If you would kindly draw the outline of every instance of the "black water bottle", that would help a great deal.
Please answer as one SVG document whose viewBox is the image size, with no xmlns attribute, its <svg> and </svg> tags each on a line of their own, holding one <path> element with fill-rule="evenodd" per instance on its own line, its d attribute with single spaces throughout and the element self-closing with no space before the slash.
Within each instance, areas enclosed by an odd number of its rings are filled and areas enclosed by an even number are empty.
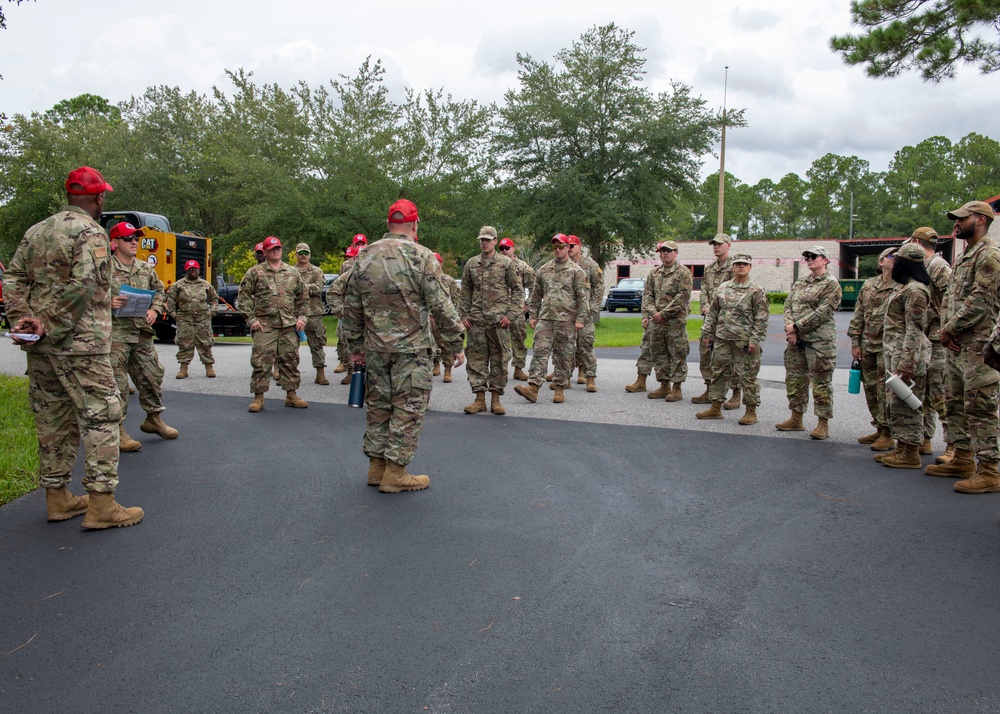
<svg viewBox="0 0 1000 714">
<path fill-rule="evenodd" d="M 355 364 L 353 370 L 350 385 L 348 405 L 350 407 L 360 408 L 364 405 L 365 389 L 365 367 L 359 364 Z"/>
</svg>

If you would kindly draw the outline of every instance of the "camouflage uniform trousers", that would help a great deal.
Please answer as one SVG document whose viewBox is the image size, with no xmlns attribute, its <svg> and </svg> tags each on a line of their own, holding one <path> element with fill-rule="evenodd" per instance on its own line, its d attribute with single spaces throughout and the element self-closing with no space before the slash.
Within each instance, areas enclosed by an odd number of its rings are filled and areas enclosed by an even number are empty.
<svg viewBox="0 0 1000 714">
<path fill-rule="evenodd" d="M 891 390 L 884 387 L 883 391 L 887 393 L 888 411 L 892 436 L 899 441 L 909 444 L 921 444 L 924 438 L 924 413 L 928 408 L 926 404 L 916 411 L 910 407 Z M 917 395 L 923 394 L 926 389 L 926 375 L 913 376 L 912 392 Z"/>
<path fill-rule="evenodd" d="M 442 336 L 433 319 L 432 318 L 431 323 L 432 336 L 435 342 L 435 346 L 433 352 L 433 364 L 443 363 L 445 367 L 451 368 L 454 363 L 454 356 L 447 344 L 447 342 Z"/>
<path fill-rule="evenodd" d="M 123 400 L 117 389 L 109 355 L 59 356 L 27 352 L 27 374 L 29 378 L 29 397 L 34 414 L 40 457 L 40 484 L 46 488 L 59 488 L 69 483 L 81 437 L 84 448 L 85 475 L 82 482 L 88 492 L 113 493 L 118 485 L 119 439 L 119 424 L 123 416 Z"/>
<path fill-rule="evenodd" d="M 527 350 L 526 345 L 527 333 L 526 320 L 523 314 L 516 318 L 512 323 L 509 329 L 509 335 L 512 357 L 512 364 L 515 369 L 522 369 L 526 366 Z"/>
<path fill-rule="evenodd" d="M 577 332 L 574 321 L 561 321 L 539 320 L 534 331 L 533 354 L 529 372 L 529 384 L 537 387 L 544 384 L 550 353 L 552 358 L 554 373 L 552 385 L 568 388 L 570 375 L 573 369 L 576 352 Z"/>
<path fill-rule="evenodd" d="M 251 378 L 251 393 L 262 394 L 268 392 L 273 366 L 278 363 L 278 375 L 277 383 L 286 391 L 298 389 L 300 383 L 299 362 L 299 341 L 296 329 L 292 326 L 283 328 L 265 327 L 253 333 L 253 343 L 250 362 L 253 370 Z"/>
<path fill-rule="evenodd" d="M 1000 447 L 998 443 L 998 398 L 1000 394 L 1000 385 L 997 381 L 987 384 L 997 374 L 982 361 L 982 352 L 985 342 L 977 341 L 962 345 L 959 354 L 947 350 L 946 407 L 947 420 L 945 440 L 959 449 L 972 451 L 983 460 L 993 462 L 1000 461 Z"/>
<path fill-rule="evenodd" d="M 862 355 L 860 360 L 863 386 L 867 405 L 872 418 L 871 422 L 873 426 L 886 428 L 890 426 L 887 394 L 889 390 L 885 387 L 886 373 L 882 350 L 877 352 L 862 350 Z"/>
<path fill-rule="evenodd" d="M 381 457 L 405 466 L 411 462 L 417 447 L 432 386 L 432 350 L 422 350 L 416 353 L 396 353 L 366 352 L 366 378 L 367 424 L 363 444 L 364 453 L 370 457 Z"/>
<path fill-rule="evenodd" d="M 652 373 L 653 367 L 651 358 L 650 337 L 650 331 L 648 328 L 644 330 L 640 348 L 640 354 L 636 364 L 638 374 L 648 376 Z"/>
<path fill-rule="evenodd" d="M 596 355 L 594 350 L 595 336 L 595 322 L 593 314 L 591 314 L 578 334 L 577 341 L 576 366 L 581 369 L 586 377 L 596 377 L 597 361 Z"/>
<path fill-rule="evenodd" d="M 323 315 L 310 315 L 307 319 L 304 329 L 311 355 L 313 368 L 318 370 L 326 367 L 325 350 L 324 351 L 327 339 L 326 327 L 323 321 Z"/>
<path fill-rule="evenodd" d="M 466 357 L 467 363 L 466 369 L 470 385 L 474 393 L 483 393 L 488 390 L 503 395 L 508 379 L 508 364 L 510 357 L 509 335 L 506 335 L 508 329 L 502 328 L 498 324 L 484 325 L 473 321 L 471 326 L 467 331 Z"/>
<path fill-rule="evenodd" d="M 810 382 L 812 387 L 814 410 L 817 417 L 829 419 L 833 418 L 833 405 L 832 378 L 834 370 L 834 362 L 833 357 L 823 354 L 813 346 L 800 341 L 794 346 L 786 346 L 784 357 L 786 392 L 790 410 L 806 414 L 808 407 Z"/>
<path fill-rule="evenodd" d="M 682 383 L 686 380 L 687 372 L 687 365 L 686 361 L 690 350 L 686 329 L 686 320 L 661 322 L 649 321 L 650 349 L 652 362 L 655 369 L 658 380 L 664 382 Z"/>
<path fill-rule="evenodd" d="M 347 352 L 347 347 L 343 337 L 341 323 L 342 322 L 338 319 L 336 330 L 337 343 L 336 347 L 338 359 L 341 364 L 349 365 L 350 363 L 349 356 Z"/>
<path fill-rule="evenodd" d="M 214 358 L 212 350 L 214 339 L 210 316 L 207 315 L 203 318 L 187 318 L 179 316 L 176 320 L 177 329 L 175 343 L 178 348 L 176 358 L 179 364 L 191 363 L 196 347 L 201 361 L 205 365 L 214 364 Z"/>
<path fill-rule="evenodd" d="M 758 378 L 761 362 L 761 349 L 751 355 L 747 350 L 747 342 L 722 340 L 715 339 L 712 360 L 713 373 L 708 392 L 710 401 L 724 401 L 731 384 L 743 390 L 742 403 L 748 406 L 760 406 L 760 384 Z"/>
<path fill-rule="evenodd" d="M 713 379 L 714 372 L 712 364 L 713 358 L 713 350 L 704 344 L 704 339 L 699 339 L 698 343 L 699 347 L 699 366 L 701 375 L 707 387 Z M 740 386 L 736 381 L 734 375 L 734 380 L 730 382 L 729 386 L 734 389 Z"/>
<path fill-rule="evenodd" d="M 110 358 L 118 391 L 123 396 L 122 419 L 128 414 L 128 379 L 131 378 L 135 386 L 140 406 L 148 414 L 157 414 L 164 411 L 162 400 L 162 385 L 164 374 L 164 369 L 160 362 L 151 337 L 143 339 L 138 343 L 112 342 Z"/>
<path fill-rule="evenodd" d="M 931 439 L 937 431 L 937 419 L 941 421 L 943 433 L 947 433 L 947 414 L 945 408 L 946 401 L 945 390 L 945 381 L 947 368 L 946 361 L 945 349 L 938 340 L 931 340 L 931 357 L 927 370 L 926 388 L 923 394 L 918 393 L 925 406 L 923 410 L 924 420 L 924 438 Z"/>
</svg>

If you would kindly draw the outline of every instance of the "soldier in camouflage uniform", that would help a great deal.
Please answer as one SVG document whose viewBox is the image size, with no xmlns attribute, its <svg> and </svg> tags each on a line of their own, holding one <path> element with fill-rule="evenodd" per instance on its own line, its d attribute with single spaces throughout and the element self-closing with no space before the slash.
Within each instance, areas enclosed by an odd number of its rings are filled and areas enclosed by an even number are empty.
<svg viewBox="0 0 1000 714">
<path fill-rule="evenodd" d="M 104 207 L 104 193 L 113 189 L 96 170 L 84 166 L 71 172 L 66 182 L 67 208 L 28 229 L 2 278 L 7 314 L 14 331 L 39 336 L 38 341 L 14 340 L 26 352 L 30 399 L 38 438 L 40 484 L 45 488 L 48 521 L 61 521 L 86 513 L 82 527 L 93 529 L 132 525 L 142 520 L 144 513 L 140 507 L 124 508 L 115 502 L 114 493 L 118 485 L 119 429 L 123 407 L 110 361 L 111 341 L 110 257 L 108 236 L 97 222 Z M 83 485 L 89 494 L 78 498 L 67 489 L 81 438 L 85 451 Z"/>
<path fill-rule="evenodd" d="M 785 302 L 784 317 L 786 340 L 784 359 L 786 374 L 786 389 L 792 417 L 774 426 L 780 431 L 804 431 L 802 416 L 808 406 L 810 382 L 812 386 L 814 407 L 818 420 L 817 427 L 808 435 L 814 439 L 828 439 L 828 420 L 833 417 L 833 403 L 832 380 L 836 356 L 836 327 L 834 313 L 839 305 L 842 293 L 839 283 L 827 270 L 829 259 L 828 251 L 820 246 L 814 246 L 802 254 L 811 274 L 795 283 Z"/>
<path fill-rule="evenodd" d="M 308 295 L 307 322 L 304 329 L 311 355 L 313 367 L 316 371 L 315 383 L 321 385 L 330 385 L 325 375 L 325 347 L 327 338 L 325 325 L 323 319 L 322 289 L 324 284 L 324 276 L 320 267 L 310 264 L 311 250 L 307 243 L 300 243 L 296 245 L 297 268 Z"/>
<path fill-rule="evenodd" d="M 550 353 L 553 361 L 554 373 L 552 383 L 554 391 L 553 403 L 564 403 L 564 392 L 574 367 L 577 332 L 582 329 L 590 309 L 585 272 L 569 259 L 569 245 L 566 235 L 556 234 L 552 240 L 555 257 L 537 270 L 529 304 L 530 324 L 534 330 L 533 354 L 527 386 L 515 386 L 515 392 L 532 402 L 537 402 L 539 386 L 543 383 Z"/>
<path fill-rule="evenodd" d="M 1000 288 L 1000 250 L 992 243 L 987 234 L 995 215 L 991 205 L 980 201 L 972 201 L 949 213 L 948 217 L 954 220 L 954 239 L 966 241 L 966 249 L 956 261 L 946 297 L 939 334 L 942 346 L 947 350 L 946 407 L 947 420 L 946 442 L 954 447 L 954 456 L 946 463 L 929 465 L 924 471 L 930 475 L 967 477 L 955 484 L 954 490 L 964 493 L 987 493 L 1000 491 L 998 432 L 998 405 L 1000 374 L 983 359 L 990 357 L 992 349 L 990 342 L 1000 307 L 998 292 Z"/>
<path fill-rule="evenodd" d="M 180 366 L 176 379 L 188 378 L 188 366 L 192 359 L 196 348 L 205 367 L 206 377 L 215 378 L 213 348 L 214 341 L 212 325 L 212 318 L 217 309 L 219 297 L 214 287 L 200 276 L 201 265 L 196 260 L 190 260 L 185 263 L 185 278 L 177 281 L 167 290 L 167 313 L 175 319 L 177 330 L 175 340 L 178 349 L 176 358 Z"/>
<path fill-rule="evenodd" d="M 110 235 L 116 242 L 116 250 L 111 262 L 112 328 L 111 360 L 118 389 L 123 397 L 122 421 L 120 425 L 120 451 L 131 452 L 141 450 L 141 444 L 128 435 L 123 424 L 128 406 L 128 381 L 130 376 L 136 387 L 140 405 L 147 415 L 140 427 L 141 431 L 156 434 L 165 439 L 177 439 L 178 431 L 164 423 L 160 415 L 165 410 L 162 401 L 162 383 L 164 371 L 153 343 L 155 332 L 152 326 L 165 309 L 164 285 L 151 266 L 135 258 L 142 231 L 123 221 L 112 228 Z M 150 306 L 143 317 L 120 317 L 116 312 L 126 304 L 126 298 L 120 295 L 123 286 L 152 291 L 154 295 Z"/>
<path fill-rule="evenodd" d="M 690 270 L 678 262 L 678 244 L 673 241 L 663 241 L 657 247 L 661 262 L 646 279 L 642 301 L 643 327 L 649 329 L 651 354 L 660 388 L 647 394 L 648 398 L 674 402 L 682 399 L 681 385 L 686 380 L 687 370 L 686 360 L 690 349 L 686 328 L 693 282 Z"/>
<path fill-rule="evenodd" d="M 715 290 L 702 330 L 702 337 L 707 336 L 713 348 L 712 366 L 713 374 L 709 387 L 710 408 L 695 415 L 700 419 L 721 419 L 723 403 L 730 384 L 737 383 L 746 411 L 739 421 L 741 425 L 757 424 L 756 409 L 760 402 L 760 385 L 757 378 L 760 368 L 762 344 L 766 337 L 769 314 L 769 301 L 763 288 L 749 278 L 753 261 L 748 253 L 737 253 L 732 258 L 733 280 L 724 282 Z"/>
<path fill-rule="evenodd" d="M 586 384 L 586 392 L 596 392 L 596 379 L 597 359 L 594 351 L 595 333 L 595 323 L 600 319 L 600 306 L 604 288 L 603 272 L 598 264 L 589 257 L 582 254 L 581 240 L 576 235 L 568 235 L 570 246 L 569 251 L 570 259 L 583 269 L 588 279 L 589 300 L 590 310 L 583 328 L 578 332 L 576 363 L 578 370 L 577 384 Z"/>
<path fill-rule="evenodd" d="M 267 261 L 249 269 L 242 280 L 239 289 L 238 306 L 253 334 L 253 345 L 251 355 L 252 374 L 250 387 L 255 396 L 249 407 L 249 412 L 259 412 L 264 406 L 264 394 L 268 391 L 272 369 L 277 362 L 279 373 L 278 383 L 286 392 L 285 407 L 306 408 L 309 404 L 297 396 L 296 391 L 300 383 L 298 341 L 297 332 L 305 327 L 308 308 L 308 294 L 297 269 L 283 262 L 281 241 L 272 236 L 262 241 Z"/>
<path fill-rule="evenodd" d="M 705 268 L 700 289 L 700 308 L 702 317 L 706 315 L 714 297 L 715 292 L 722 283 L 733 278 L 732 261 L 729 256 L 731 245 L 731 239 L 727 234 L 719 233 L 709 241 L 716 259 Z M 712 367 L 713 350 L 709 348 L 704 333 L 699 340 L 699 360 L 700 372 L 705 382 L 705 390 L 703 394 L 692 397 L 691 402 L 697 404 L 708 404 L 710 400 L 708 388 L 714 373 Z M 738 409 L 740 402 L 739 386 L 733 383 L 733 398 L 725 403 L 726 409 Z"/>
<path fill-rule="evenodd" d="M 340 273 L 328 290 L 327 301 L 330 313 L 338 317 L 338 322 L 336 330 L 337 342 L 338 366 L 334 369 L 334 373 L 341 373 L 348 372 L 342 380 L 341 384 L 349 384 L 351 379 L 348 369 L 349 355 L 344 341 L 340 324 L 340 319 L 343 307 L 343 298 L 349 274 L 362 247 L 367 246 L 367 238 L 362 234 L 354 235 L 354 244 L 345 250 L 345 259 L 341 265 Z"/>
<path fill-rule="evenodd" d="M 911 235 L 910 242 L 920 245 L 925 251 L 925 267 L 931 281 L 930 285 L 931 301 L 929 312 L 928 336 L 931 342 L 931 355 L 928 367 L 925 393 L 920 396 L 924 404 L 924 439 L 920 449 L 921 454 L 933 454 L 931 440 L 937 429 L 936 416 L 941 422 L 943 431 L 947 434 L 947 415 L 945 411 L 945 382 L 946 362 L 945 349 L 941 344 L 939 336 L 944 295 L 947 291 L 952 272 L 950 265 L 936 251 L 938 235 L 934 229 L 927 227 L 920 227 Z M 948 455 L 949 459 L 953 454 L 954 448 Z"/>
<path fill-rule="evenodd" d="M 522 308 L 508 330 L 511 344 L 512 362 L 514 367 L 513 378 L 520 381 L 527 381 L 528 377 L 524 370 L 526 364 L 527 350 L 526 345 L 527 333 L 526 329 L 527 325 L 525 312 Z M 535 277 L 535 271 L 530 265 L 515 254 L 515 242 L 510 238 L 502 238 L 499 242 L 498 249 L 502 254 L 510 258 L 514 263 L 523 287 L 528 293 L 524 302 L 530 300 L 530 291 L 533 285 Z"/>
<path fill-rule="evenodd" d="M 880 254 L 878 263 L 881 273 L 865 281 L 858 294 L 854 314 L 847 331 L 852 343 L 852 359 L 860 363 L 866 401 L 876 432 L 859 438 L 857 443 L 869 445 L 873 451 L 885 451 L 893 448 L 894 444 L 890 427 L 887 399 L 885 364 L 883 356 L 883 328 L 888 300 L 900 285 L 891 279 L 895 248 L 887 248 Z"/>
<path fill-rule="evenodd" d="M 452 372 L 454 357 L 448 342 L 437 327 L 433 317 L 431 321 L 432 333 L 435 342 L 434 359 L 434 368 L 432 376 L 437 376 L 441 374 L 441 364 L 444 363 L 444 371 L 443 382 L 448 383 L 452 382 Z M 457 280 L 450 275 L 442 271 L 441 276 L 443 285 L 449 298 L 455 306 L 459 303 L 461 292 Z M 433 253 L 439 265 L 443 265 L 443 257 L 438 253 Z"/>
<path fill-rule="evenodd" d="M 463 331 L 459 316 L 443 285 L 439 266 L 432 252 L 416 242 L 419 218 L 416 205 L 402 198 L 389 208 L 386 234 L 363 251 L 350 274 L 345 296 L 343 314 L 344 336 L 354 363 L 367 365 L 366 383 L 367 425 L 364 440 L 364 452 L 369 458 L 368 483 L 386 494 L 427 488 L 430 480 L 426 475 L 413 475 L 406 472 L 416 450 L 432 387 L 432 354 L 434 345 L 430 324 L 432 317 L 459 366 L 465 359 L 462 351 Z"/>
<path fill-rule="evenodd" d="M 523 314 L 523 289 L 517 269 L 512 261 L 496 251 L 496 230 L 491 226 L 483 226 L 478 237 L 481 253 L 469 259 L 464 266 L 458 310 L 467 331 L 467 375 L 474 395 L 474 401 L 463 409 L 468 415 L 486 411 L 485 392 L 491 391 L 490 411 L 498 415 L 506 414 L 500 400 L 508 379 L 508 363 L 510 359 L 510 338 L 507 332 L 519 313 Z"/>
<path fill-rule="evenodd" d="M 911 387 L 915 395 L 924 394 L 928 362 L 930 358 L 931 344 L 927 334 L 931 297 L 928 286 L 930 279 L 924 266 L 925 254 L 920 246 L 906 243 L 897 251 L 892 270 L 893 281 L 902 287 L 891 293 L 885 311 L 883 336 L 885 371 L 898 376 Z M 891 391 L 887 389 L 892 435 L 897 441 L 896 450 L 875 456 L 883 465 L 895 468 L 921 468 L 919 448 L 923 438 L 923 410 L 930 407 L 924 404 L 916 411 Z"/>
</svg>

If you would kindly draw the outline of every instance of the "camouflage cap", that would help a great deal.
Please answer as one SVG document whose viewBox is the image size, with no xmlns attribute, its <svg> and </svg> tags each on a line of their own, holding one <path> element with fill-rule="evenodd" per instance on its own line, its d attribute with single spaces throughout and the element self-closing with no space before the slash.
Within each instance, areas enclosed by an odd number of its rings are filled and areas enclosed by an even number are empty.
<svg viewBox="0 0 1000 714">
<path fill-rule="evenodd" d="M 896 253 L 896 256 L 914 262 L 923 263 L 926 258 L 926 254 L 923 248 L 914 243 L 906 243 L 900 247 Z"/>
<path fill-rule="evenodd" d="M 656 251 L 659 252 L 664 249 L 676 251 L 680 250 L 676 242 L 672 240 L 667 240 L 659 243 L 657 247 Z"/>
<path fill-rule="evenodd" d="M 973 214 L 977 214 L 985 216 L 989 218 L 995 218 L 995 212 L 990 204 L 982 201 L 970 201 L 958 209 L 948 212 L 947 217 L 952 220 L 963 218 Z"/>
<path fill-rule="evenodd" d="M 891 248 L 887 248 L 880 253 L 878 261 L 881 261 L 888 257 L 893 257 L 898 249 L 894 247 L 889 247 Z"/>
<path fill-rule="evenodd" d="M 309 253 L 311 252 L 309 245 L 303 242 L 301 242 L 296 245 L 295 252 L 298 253 L 302 251 Z"/>
<path fill-rule="evenodd" d="M 933 228 L 927 227 L 919 227 L 911 235 L 911 239 L 918 240 L 929 244 L 932 246 L 936 246 L 937 242 L 939 236 Z"/>
<path fill-rule="evenodd" d="M 497 236 L 497 232 L 495 227 L 489 226 L 484 226 L 480 228 L 478 239 L 481 240 L 496 240 Z"/>
<path fill-rule="evenodd" d="M 752 259 L 750 253 L 741 252 L 737 253 L 731 257 L 731 262 L 735 264 L 737 263 L 752 264 Z"/>
<path fill-rule="evenodd" d="M 810 248 L 804 251 L 803 251 L 802 255 L 812 254 L 823 257 L 829 260 L 829 253 L 827 249 L 821 246 L 815 245 Z"/>
<path fill-rule="evenodd" d="M 731 237 L 724 233 L 718 233 L 708 242 L 711 244 L 731 244 L 732 240 Z"/>
</svg>

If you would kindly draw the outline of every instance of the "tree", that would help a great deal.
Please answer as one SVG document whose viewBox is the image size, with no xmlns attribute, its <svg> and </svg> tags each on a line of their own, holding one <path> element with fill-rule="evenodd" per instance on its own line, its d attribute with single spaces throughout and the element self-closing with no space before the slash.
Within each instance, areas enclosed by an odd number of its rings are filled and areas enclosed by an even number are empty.
<svg viewBox="0 0 1000 714">
<path fill-rule="evenodd" d="M 874 77 L 892 77 L 913 69 L 917 70 L 925 80 L 937 82 L 954 76 L 956 63 L 976 64 L 982 73 L 987 74 L 1000 70 L 1000 0 L 853 0 L 851 4 L 852 22 L 866 29 L 860 34 L 831 37 L 830 46 L 850 65 L 864 65 L 868 75 Z"/>
<path fill-rule="evenodd" d="M 623 247 L 628 251 L 646 251 L 662 236 L 666 217 L 677 195 L 695 188 L 700 167 L 699 157 L 708 153 L 721 125 L 721 117 L 706 108 L 704 99 L 693 95 L 690 87 L 674 81 L 671 91 L 655 95 L 643 85 L 645 59 L 633 40 L 633 33 L 611 24 L 591 28 L 569 47 L 556 53 L 553 65 L 519 53 L 518 89 L 507 91 L 494 141 L 501 166 L 509 175 L 511 183 L 525 193 L 528 230 L 541 243 L 557 231 L 578 234 L 589 248 L 593 258 L 602 264 Z M 742 111 L 729 111 L 726 118 L 729 126 L 743 126 Z"/>
</svg>

